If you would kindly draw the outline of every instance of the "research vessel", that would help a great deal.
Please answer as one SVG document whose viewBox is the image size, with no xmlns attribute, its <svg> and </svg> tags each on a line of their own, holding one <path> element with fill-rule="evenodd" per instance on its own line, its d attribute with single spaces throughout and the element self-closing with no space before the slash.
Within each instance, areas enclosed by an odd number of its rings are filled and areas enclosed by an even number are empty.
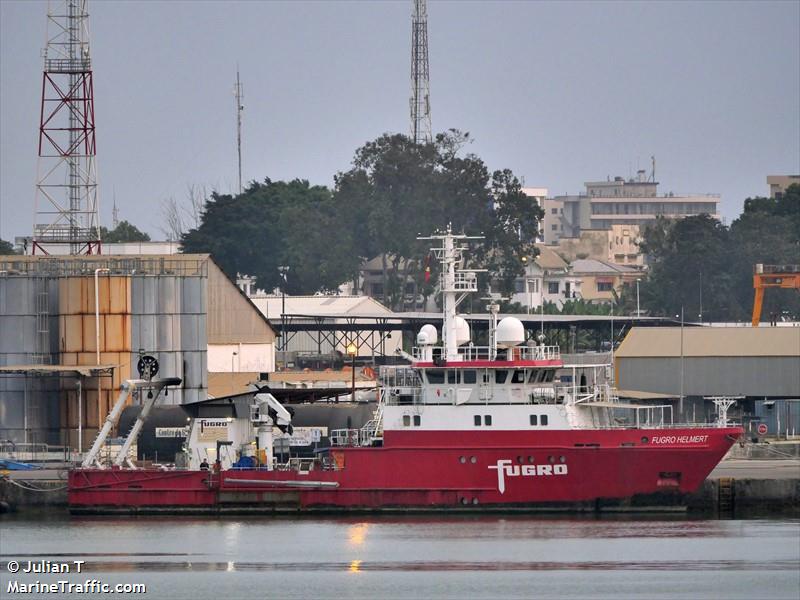
<svg viewBox="0 0 800 600">
<path fill-rule="evenodd" d="M 472 344 L 468 322 L 456 312 L 460 301 L 478 290 L 477 271 L 462 267 L 471 237 L 448 230 L 429 237 L 434 255 L 441 261 L 442 329 L 426 324 L 419 333 L 408 365 L 381 367 L 375 416 L 361 428 L 330 431 L 328 445 L 311 457 L 279 462 L 273 452 L 275 436 L 291 427 L 291 415 L 266 388 L 255 393 L 247 425 L 235 439 L 216 440 L 215 457 L 226 447 L 250 458 L 229 469 L 212 460 L 207 469 L 195 447 L 203 437 L 197 422 L 189 426 L 187 469 L 137 468 L 121 454 L 110 469 L 98 463 L 94 446 L 81 467 L 69 473 L 69 504 L 72 512 L 256 512 L 322 510 L 521 509 L 591 507 L 600 502 L 655 495 L 666 497 L 696 490 L 743 432 L 742 427 L 728 422 L 724 405 L 715 424 L 674 424 L 671 405 L 641 405 L 621 402 L 608 385 L 558 384 L 555 372 L 565 367 L 558 347 L 545 345 L 543 336 L 531 344 L 520 321 L 510 316 L 499 320 L 497 303 L 491 302 L 488 346 Z"/>
</svg>

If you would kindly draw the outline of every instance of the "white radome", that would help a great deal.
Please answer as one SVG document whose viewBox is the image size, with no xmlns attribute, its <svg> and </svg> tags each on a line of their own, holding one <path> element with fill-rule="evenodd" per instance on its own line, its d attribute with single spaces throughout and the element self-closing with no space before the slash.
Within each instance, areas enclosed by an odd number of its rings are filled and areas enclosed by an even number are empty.
<svg viewBox="0 0 800 600">
<path fill-rule="evenodd" d="M 456 342 L 458 346 L 471 342 L 470 327 L 467 321 L 463 318 L 459 316 L 455 316 Z"/>
<path fill-rule="evenodd" d="M 438 341 L 438 333 L 436 327 L 430 323 L 422 326 L 417 336 L 417 343 L 420 345 L 435 345 Z"/>
<path fill-rule="evenodd" d="M 496 330 L 496 342 L 498 347 L 503 348 L 508 348 L 517 346 L 525 342 L 525 332 L 524 327 L 521 321 L 514 317 L 506 317 L 499 321 Z"/>
</svg>

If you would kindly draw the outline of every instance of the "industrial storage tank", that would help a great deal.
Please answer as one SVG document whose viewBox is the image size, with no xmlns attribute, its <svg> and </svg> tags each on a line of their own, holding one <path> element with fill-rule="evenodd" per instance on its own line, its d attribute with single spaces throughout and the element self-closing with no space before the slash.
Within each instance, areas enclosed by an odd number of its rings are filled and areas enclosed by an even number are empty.
<svg viewBox="0 0 800 600">
<path fill-rule="evenodd" d="M 0 366 L 19 366 L 57 363 L 58 339 L 57 301 L 58 297 L 57 281 L 36 269 L 30 271 L 25 263 L 18 264 L 9 261 L 0 263 Z M 9 374 L 0 376 L 0 441 L 61 444 L 58 427 L 52 427 L 59 419 L 58 393 L 59 385 L 58 377 Z"/>
</svg>

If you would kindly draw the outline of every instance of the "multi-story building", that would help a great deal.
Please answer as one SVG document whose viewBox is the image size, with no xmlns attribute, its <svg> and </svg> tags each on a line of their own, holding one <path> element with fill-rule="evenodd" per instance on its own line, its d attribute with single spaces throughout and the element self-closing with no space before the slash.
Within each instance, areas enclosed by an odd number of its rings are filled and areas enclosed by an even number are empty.
<svg viewBox="0 0 800 600">
<path fill-rule="evenodd" d="M 720 197 L 716 194 L 676 195 L 672 193 L 659 196 L 657 192 L 658 183 L 647 178 L 644 171 L 640 170 L 635 179 L 626 180 L 620 176 L 611 180 L 585 183 L 586 190 L 585 194 L 558 196 L 544 200 L 544 242 L 553 246 L 562 238 L 579 238 L 583 230 L 610 230 L 616 225 L 640 227 L 649 223 L 659 216 L 678 218 L 702 214 L 708 214 L 719 219 L 718 208 Z M 632 237 L 639 235 L 637 229 Z"/>
<path fill-rule="evenodd" d="M 781 197 L 788 187 L 793 184 L 800 184 L 800 175 L 772 175 L 767 177 L 767 183 L 770 189 L 770 198 L 777 198 Z"/>
<path fill-rule="evenodd" d="M 569 264 L 552 249 L 542 245 L 537 245 L 539 253 L 533 262 L 526 267 L 524 276 L 516 278 L 514 293 L 511 298 L 511 302 L 515 302 L 533 309 L 540 307 L 543 302 L 554 303 L 560 309 L 566 301 L 581 298 L 581 280 L 571 274 Z"/>
</svg>

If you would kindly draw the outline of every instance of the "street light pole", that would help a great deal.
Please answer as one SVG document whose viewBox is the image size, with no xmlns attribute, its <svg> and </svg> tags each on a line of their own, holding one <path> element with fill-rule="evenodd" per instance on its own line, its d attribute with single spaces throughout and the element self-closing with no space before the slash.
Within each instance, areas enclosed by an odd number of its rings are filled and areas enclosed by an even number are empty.
<svg viewBox="0 0 800 600">
<path fill-rule="evenodd" d="M 285 298 L 287 278 L 287 274 L 289 270 L 289 266 L 279 266 L 278 269 L 282 279 L 281 289 L 282 295 L 281 326 L 281 345 L 283 365 L 285 369 L 286 363 L 286 333 L 285 302 Z"/>
<path fill-rule="evenodd" d="M 640 303 L 639 284 L 640 280 L 636 278 L 636 303 L 637 307 L 636 316 L 638 319 L 641 315 L 640 310 Z"/>
<path fill-rule="evenodd" d="M 234 361 L 235 357 L 239 354 L 235 351 L 232 352 L 231 361 L 231 395 L 235 394 L 234 393 L 235 388 L 234 383 Z"/>
<path fill-rule="evenodd" d="M 680 417 L 683 418 L 684 392 L 684 308 L 682 305 L 681 310 L 680 346 L 681 355 L 680 372 L 680 390 L 679 413 Z"/>
<path fill-rule="evenodd" d="M 357 347 L 354 342 L 350 342 L 346 349 L 347 353 L 351 356 L 351 401 L 355 403 L 355 359 L 357 351 Z"/>
</svg>

